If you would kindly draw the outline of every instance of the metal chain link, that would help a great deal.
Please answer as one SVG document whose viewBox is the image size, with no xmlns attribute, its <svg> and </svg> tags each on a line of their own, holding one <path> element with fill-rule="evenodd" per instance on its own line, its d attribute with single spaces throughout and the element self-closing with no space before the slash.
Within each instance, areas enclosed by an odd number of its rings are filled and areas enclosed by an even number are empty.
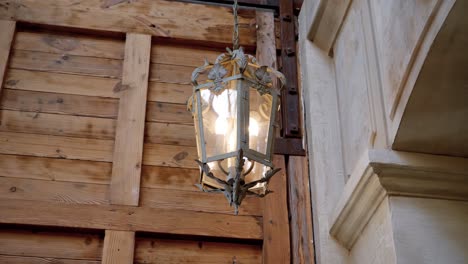
<svg viewBox="0 0 468 264">
<path fill-rule="evenodd" d="M 233 49 L 236 50 L 239 48 L 239 31 L 238 12 L 238 0 L 234 0 L 233 10 L 234 18 L 234 23 L 233 42 Z"/>
</svg>

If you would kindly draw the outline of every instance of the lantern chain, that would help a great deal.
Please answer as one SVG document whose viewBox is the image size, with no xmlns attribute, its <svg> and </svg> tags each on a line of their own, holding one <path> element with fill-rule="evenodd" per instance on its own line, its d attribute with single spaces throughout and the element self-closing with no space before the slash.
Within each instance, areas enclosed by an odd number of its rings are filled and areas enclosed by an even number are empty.
<svg viewBox="0 0 468 264">
<path fill-rule="evenodd" d="M 236 50 L 239 48 L 239 31 L 238 12 L 238 0 L 234 0 L 233 10 L 234 18 L 234 23 L 233 42 L 233 49 Z"/>
</svg>

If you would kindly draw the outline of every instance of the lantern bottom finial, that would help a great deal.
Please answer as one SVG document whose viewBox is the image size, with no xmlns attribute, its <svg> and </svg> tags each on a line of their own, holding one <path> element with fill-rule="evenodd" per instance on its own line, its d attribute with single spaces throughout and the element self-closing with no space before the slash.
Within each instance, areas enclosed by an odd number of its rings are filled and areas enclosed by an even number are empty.
<svg viewBox="0 0 468 264">
<path fill-rule="evenodd" d="M 237 156 L 235 170 L 232 170 L 227 177 L 227 181 L 217 178 L 211 171 L 207 163 L 196 160 L 200 167 L 201 173 L 212 179 L 222 187 L 218 188 L 205 189 L 203 184 L 196 184 L 203 192 L 218 192 L 223 193 L 231 206 L 234 206 L 234 211 L 235 215 L 238 215 L 239 206 L 240 206 L 244 198 L 248 195 L 263 197 L 273 192 L 267 189 L 264 194 L 259 194 L 250 190 L 253 187 L 260 183 L 268 183 L 271 178 L 279 171 L 282 169 L 278 168 L 268 170 L 262 179 L 246 183 L 243 177 L 244 158 L 242 149 L 240 149 Z"/>
</svg>

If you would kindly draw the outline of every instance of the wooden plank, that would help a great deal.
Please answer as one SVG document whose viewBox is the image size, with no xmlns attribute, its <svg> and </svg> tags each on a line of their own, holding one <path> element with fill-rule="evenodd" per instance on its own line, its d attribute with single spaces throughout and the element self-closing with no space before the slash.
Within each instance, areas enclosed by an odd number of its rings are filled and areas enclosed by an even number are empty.
<svg viewBox="0 0 468 264">
<path fill-rule="evenodd" d="M 32 91 L 58 93 L 67 94 L 119 98 L 118 92 L 121 88 L 121 81 L 117 79 L 57 73 L 10 69 L 6 74 L 4 88 Z M 172 103 L 185 104 L 192 93 L 192 86 L 188 84 L 165 83 L 150 81 L 148 89 L 148 101 L 155 101 Z"/>
<path fill-rule="evenodd" d="M 11 199 L 17 199 L 35 201 L 40 201 L 61 203 L 68 204 L 109 204 L 108 186 L 100 184 L 91 184 L 42 180 L 22 179 L 18 178 L 0 177 L 0 199 L 8 200 Z"/>
<path fill-rule="evenodd" d="M 4 155 L 0 154 L 0 176 L 20 178 L 49 180 L 82 183 L 109 184 L 111 175 L 111 164 L 107 162 L 100 162 L 73 160 L 50 158 L 43 158 L 26 156 L 8 155 Z M 193 184 L 198 182 L 199 174 L 199 169 L 189 169 L 168 167 L 148 166 L 142 166 L 141 186 L 149 188 L 161 188 L 179 190 L 187 190 L 192 191 L 199 190 Z"/>
<path fill-rule="evenodd" d="M 60 94 L 17 90 L 7 89 L 3 89 L 0 108 L 8 110 L 34 112 L 43 113 L 60 114 L 95 117 L 110 118 L 116 118 L 118 111 L 118 99 L 87 96 Z"/>
<path fill-rule="evenodd" d="M 49 72 L 44 72 L 24 70 L 9 69 L 6 74 L 4 86 L 6 88 L 31 91 L 57 93 L 79 95 L 118 98 L 118 89 L 120 86 L 120 80 L 107 78 L 57 73 Z"/>
<path fill-rule="evenodd" d="M 0 132 L 0 154 L 4 154 L 30 156 L 65 159 L 97 161 L 112 162 L 113 150 L 114 145 L 112 140 L 91 139 L 32 134 L 20 133 Z M 147 143 L 144 146 L 143 164 L 148 165 L 188 168 L 197 168 L 195 161 L 197 154 L 196 147 L 179 146 Z"/>
<path fill-rule="evenodd" d="M 5 255 L 27 257 L 43 258 L 78 259 L 87 264 L 86 260 L 92 261 L 101 259 L 102 245 L 102 239 L 98 234 L 76 233 L 54 232 L 41 232 L 36 230 L 32 230 L 22 227 L 21 230 L 15 229 L 4 229 L 0 230 L 0 255 L 3 255 L 0 259 L 8 259 L 7 264 L 9 260 Z M 43 263 L 41 262 L 31 262 L 25 258 L 25 262 L 17 262 L 13 261 L 12 263 Z M 1 261 L 0 263 L 6 263 Z"/>
<path fill-rule="evenodd" d="M 32 112 L 70 115 L 108 118 L 117 118 L 119 105 L 117 99 L 113 98 L 106 98 L 94 96 L 87 96 L 28 91 L 9 89 L 4 89 L 3 92 L 0 105 L 1 109 L 10 110 Z M 160 102 L 148 102 L 146 112 L 146 120 L 153 122 L 171 123 L 178 124 L 193 125 L 192 117 L 185 104 L 176 104 Z"/>
<path fill-rule="evenodd" d="M 191 168 L 199 168 L 195 161 L 198 156 L 197 152 L 196 147 L 179 146 L 169 145 L 154 144 L 146 143 L 144 146 L 143 165 L 166 166 L 172 167 Z"/>
<path fill-rule="evenodd" d="M 123 60 L 124 56 L 124 41 L 120 39 L 106 38 L 87 35 L 49 32 L 37 32 L 21 31 L 16 34 L 13 48 L 18 50 L 37 51 L 51 53 L 104 58 L 115 59 L 119 59 Z"/>
<path fill-rule="evenodd" d="M 151 59 L 151 63 L 165 64 L 185 66 L 196 67 L 203 65 L 205 59 L 213 63 L 218 56 L 222 53 L 227 52 L 223 49 L 216 49 L 201 47 L 193 47 L 192 45 L 188 46 L 185 44 L 172 44 L 174 45 L 156 43 L 152 46 Z"/>
<path fill-rule="evenodd" d="M 1 90 L 1 86 L 3 83 L 5 74 L 9 60 L 10 51 L 14 36 L 16 27 L 16 22 L 12 21 L 0 20 L 0 92 Z"/>
<path fill-rule="evenodd" d="M 169 83 L 184 84 L 188 85 L 191 84 L 191 74 L 195 68 L 192 66 L 188 66 L 172 65 L 166 64 L 152 63 L 149 70 L 151 70 L 149 79 L 152 81 L 165 82 Z"/>
<path fill-rule="evenodd" d="M 4 0 L 2 10 L 0 10 L 0 19 L 14 20 L 39 24 L 53 25 L 111 32 L 127 33 L 127 32 L 147 34 L 162 37 L 180 39 L 186 39 L 205 42 L 226 44 L 231 43 L 232 35 L 232 15 L 229 7 L 213 6 L 157 0 L 148 0 L 126 3 L 110 6 L 105 5 L 99 0 L 89 0 L 70 3 L 66 1 L 44 0 L 39 2 L 32 0 Z M 255 26 L 250 22 L 253 17 L 252 11 L 241 12 L 239 19 L 240 27 L 241 45 L 248 46 L 255 46 L 256 41 L 255 34 Z"/>
<path fill-rule="evenodd" d="M 194 125 L 185 125 L 175 124 L 161 123 L 147 122 L 145 128 L 145 143 L 150 143 L 163 144 L 183 146 L 196 146 Z"/>
<path fill-rule="evenodd" d="M 110 200 L 112 204 L 116 204 L 138 206 L 143 151 L 145 118 L 148 83 L 151 42 L 151 35 L 145 35 L 128 33 L 126 42 L 124 65 L 123 71 L 122 86 L 126 88 L 121 91 L 114 150 L 111 184 Z"/>
<path fill-rule="evenodd" d="M 202 193 L 197 190 L 190 191 L 180 190 L 173 190 L 154 188 L 141 188 L 141 206 L 145 206 L 157 208 L 179 209 L 228 214 L 233 214 L 233 209 L 225 199 L 219 199 L 219 194 Z M 246 197 L 242 204 L 239 214 L 244 215 L 262 216 L 262 201 L 256 197 Z"/>
<path fill-rule="evenodd" d="M 10 67 L 14 69 L 32 70 L 74 74 L 111 78 L 120 78 L 122 74 L 122 61 L 113 59 L 90 57 L 79 56 L 64 54 L 57 54 L 32 51 L 18 50 L 14 50 L 11 57 Z"/>
<path fill-rule="evenodd" d="M 0 154 L 9 154 L 31 156 L 45 157 L 67 159 L 73 159 L 112 162 L 113 145 L 113 141 L 109 140 L 104 140 L 77 138 L 73 138 L 47 135 L 39 135 L 20 133 L 0 132 Z"/>
<path fill-rule="evenodd" d="M 315 263 L 314 260 L 313 235 L 312 226 L 310 191 L 308 172 L 308 165 L 307 158 L 290 156 L 289 158 L 287 175 L 289 191 L 288 199 L 291 227 L 290 225 L 291 240 L 292 263 L 311 264 Z"/>
<path fill-rule="evenodd" d="M 223 214 L 218 214 L 170 209 L 160 209 L 144 207 L 135 207 L 107 205 L 64 204 L 36 201 L 14 200 L 0 199 L 1 224 L 20 224 L 42 226 L 57 226 L 94 229 L 109 229 L 127 231 L 163 233 L 170 234 L 204 236 L 261 240 L 263 236 L 262 225 L 257 217 L 249 216 L 238 216 Z"/>
<path fill-rule="evenodd" d="M 0 117 L 2 121 L 0 125 L 0 131 L 7 132 L 27 133 L 47 135 L 51 135 L 83 138 L 96 139 L 114 139 L 115 135 L 115 120 L 105 118 L 85 117 L 65 115 L 50 114 L 33 112 L 27 112 L 4 110 L 0 110 Z"/>
<path fill-rule="evenodd" d="M 264 238 L 263 245 L 263 263 L 290 263 L 289 229 L 287 199 L 285 164 L 284 157 L 275 155 L 273 162 L 276 168 L 281 168 L 282 170 L 270 180 L 269 187 L 274 193 L 267 196 L 263 199 L 263 206 L 264 210 L 263 215 Z M 274 33 L 274 17 L 273 13 L 259 11 L 257 14 L 257 19 L 259 27 L 258 32 L 258 37 L 257 57 L 260 63 L 272 67 L 276 67 L 276 55 Z"/>
<path fill-rule="evenodd" d="M 227 243 L 199 241 L 168 240 L 143 237 L 136 240 L 135 263 L 139 264 L 162 263 L 169 264 L 192 263 L 216 264 L 221 263 L 233 263 L 258 264 L 262 263 L 261 254 L 261 245 L 251 245 L 244 243 Z"/>
<path fill-rule="evenodd" d="M 102 264 L 127 263 L 133 263 L 135 243 L 135 232 L 123 231 L 110 230 L 106 230 L 105 233 L 104 245 L 102 259 Z"/>
<path fill-rule="evenodd" d="M 182 190 L 195 191 L 199 190 L 194 184 L 199 182 L 199 169 L 188 169 L 168 167 L 148 166 L 143 166 L 142 170 L 141 183 L 141 187 L 154 188 L 160 188 Z"/>
<path fill-rule="evenodd" d="M 110 204 L 109 199 L 109 184 L 97 184 L 46 180 L 42 180 L 8 177 L 0 177 L 0 199 L 13 199 L 49 202 L 71 204 L 82 204 L 105 205 Z M 141 188 L 141 206 L 155 208 L 177 209 L 200 212 L 208 212 L 218 214 L 232 214 L 233 210 L 224 199 L 217 199 L 216 194 L 201 193 L 196 188 L 190 191 L 173 189 L 149 188 Z M 240 211 L 240 215 L 262 216 L 262 205 L 260 199 L 252 197 L 245 198 L 243 209 Z"/>
<path fill-rule="evenodd" d="M 175 123 L 182 124 L 193 125 L 193 121 L 191 113 L 187 110 L 187 106 L 184 104 L 176 104 L 157 102 L 148 102 L 147 105 L 146 121 L 158 122 Z"/>
<path fill-rule="evenodd" d="M 0 154 L 0 176 L 19 178 L 49 180 L 82 183 L 109 184 L 112 164 L 108 162 L 98 162 L 49 158 L 43 158 L 26 156 L 8 155 L 4 155 Z M 154 170 L 149 167 L 147 174 L 151 175 L 155 174 Z"/>
<path fill-rule="evenodd" d="M 100 261 L 78 260 L 68 259 L 52 258 L 32 257 L 12 256 L 4 255 L 0 255 L 0 262 L 6 264 L 48 264 L 52 263 L 69 264 L 97 264 L 101 263 Z"/>
<path fill-rule="evenodd" d="M 172 103 L 185 104 L 187 103 L 188 99 L 193 93 L 193 89 L 191 84 L 187 84 L 167 83 L 162 82 L 150 81 L 149 84 L 148 101 L 155 101 Z"/>
<path fill-rule="evenodd" d="M 289 225 L 287 199 L 287 192 L 286 187 L 287 185 L 285 161 L 283 156 L 275 155 L 273 161 L 276 168 L 281 168 L 282 170 L 270 180 L 269 187 L 274 193 L 265 197 L 264 199 L 263 226 L 264 237 L 263 246 L 263 263 L 290 263 L 290 250 Z"/>
</svg>

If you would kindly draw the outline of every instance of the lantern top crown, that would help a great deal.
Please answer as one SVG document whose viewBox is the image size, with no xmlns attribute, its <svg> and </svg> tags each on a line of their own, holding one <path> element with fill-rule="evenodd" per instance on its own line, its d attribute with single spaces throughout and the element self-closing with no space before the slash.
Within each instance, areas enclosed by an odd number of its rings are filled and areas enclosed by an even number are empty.
<svg viewBox="0 0 468 264">
<path fill-rule="evenodd" d="M 191 80 L 195 91 L 202 89 L 210 89 L 212 93 L 219 94 L 225 89 L 228 82 L 235 80 L 243 80 L 249 82 L 261 95 L 268 94 L 278 94 L 286 82 L 284 75 L 278 71 L 268 66 L 259 66 L 255 57 L 244 53 L 242 46 L 238 49 L 233 51 L 228 48 L 226 53 L 219 55 L 213 65 L 206 60 L 204 65 L 197 68 L 193 71 Z M 279 80 L 281 84 L 278 88 L 273 85 L 273 80 L 270 74 L 271 74 Z M 206 78 L 199 80 L 201 75 L 206 75 Z"/>
</svg>

